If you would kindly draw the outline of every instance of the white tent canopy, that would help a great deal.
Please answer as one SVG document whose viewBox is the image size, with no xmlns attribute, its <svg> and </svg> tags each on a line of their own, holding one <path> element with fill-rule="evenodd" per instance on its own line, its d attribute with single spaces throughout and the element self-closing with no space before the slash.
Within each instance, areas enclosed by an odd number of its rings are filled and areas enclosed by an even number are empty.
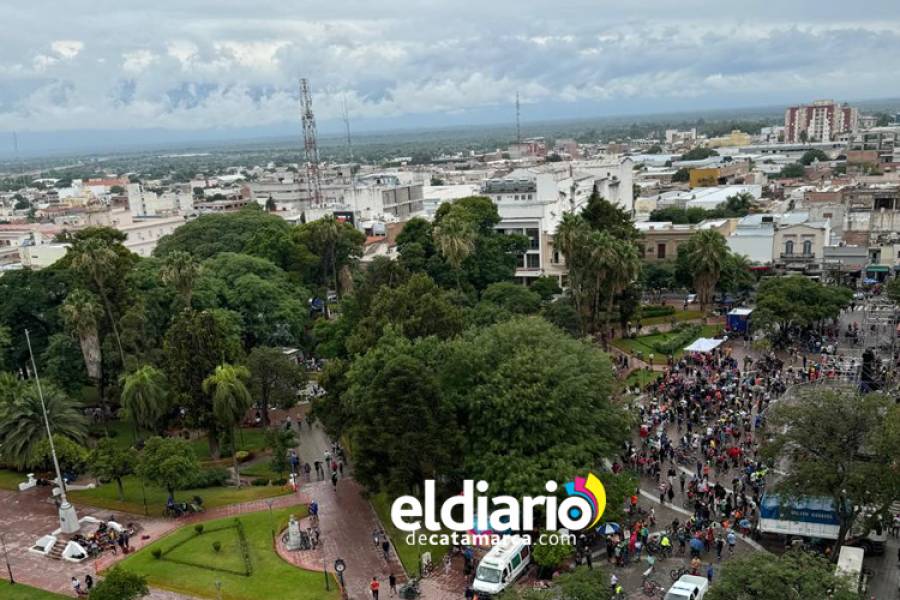
<svg viewBox="0 0 900 600">
<path fill-rule="evenodd" d="M 699 338 L 683 349 L 686 352 L 690 352 L 707 353 L 712 351 L 724 342 L 724 339 L 704 338 Z"/>
</svg>

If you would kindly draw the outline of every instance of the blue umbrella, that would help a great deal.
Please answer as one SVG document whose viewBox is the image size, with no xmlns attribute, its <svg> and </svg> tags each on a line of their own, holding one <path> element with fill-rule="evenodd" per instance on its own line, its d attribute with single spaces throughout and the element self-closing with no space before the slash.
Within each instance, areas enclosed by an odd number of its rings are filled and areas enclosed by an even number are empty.
<svg viewBox="0 0 900 600">
<path fill-rule="evenodd" d="M 705 549 L 705 545 L 702 540 L 696 538 L 692 538 L 690 542 L 690 546 L 692 550 L 701 551 Z"/>
<path fill-rule="evenodd" d="M 608 523 L 602 524 L 595 530 L 600 533 L 604 535 L 609 535 L 621 532 L 621 527 L 618 523 L 610 522 Z"/>
<path fill-rule="evenodd" d="M 742 519 L 741 521 L 740 519 L 739 525 L 741 528 L 748 529 L 752 526 L 751 525 L 750 521 L 746 519 Z"/>
</svg>

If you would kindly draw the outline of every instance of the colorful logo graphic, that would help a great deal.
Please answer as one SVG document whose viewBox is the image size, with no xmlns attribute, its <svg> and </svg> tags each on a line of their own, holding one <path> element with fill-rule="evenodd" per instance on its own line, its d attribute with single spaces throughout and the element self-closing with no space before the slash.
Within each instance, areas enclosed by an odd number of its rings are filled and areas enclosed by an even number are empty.
<svg viewBox="0 0 900 600">
<path fill-rule="evenodd" d="M 589 473 L 587 478 L 576 477 L 574 482 L 569 482 L 564 485 L 567 495 L 571 497 L 579 497 L 585 500 L 590 507 L 593 517 L 586 528 L 593 529 L 599 522 L 605 510 L 606 502 L 606 493 L 603 484 L 593 473 Z M 568 517 L 574 520 L 579 520 L 583 517 L 585 510 L 580 506 L 570 506 Z"/>
</svg>

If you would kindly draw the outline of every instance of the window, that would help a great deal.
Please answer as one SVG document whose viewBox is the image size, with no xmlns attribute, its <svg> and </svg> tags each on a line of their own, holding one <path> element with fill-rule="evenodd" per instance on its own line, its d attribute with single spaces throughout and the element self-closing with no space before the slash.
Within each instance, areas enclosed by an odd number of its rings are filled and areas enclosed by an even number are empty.
<svg viewBox="0 0 900 600">
<path fill-rule="evenodd" d="M 793 255 L 794 245 L 793 241 L 789 240 L 785 242 L 785 254 L 788 255 Z"/>
<path fill-rule="evenodd" d="M 512 558 L 511 563 L 512 569 L 515 570 L 521 563 L 521 559 L 519 555 L 516 555 Z"/>
<path fill-rule="evenodd" d="M 529 240 L 529 248 L 535 250 L 539 248 L 540 240 L 540 236 L 538 228 L 526 228 L 525 233 Z"/>
<path fill-rule="evenodd" d="M 803 242 L 803 254 L 808 256 L 813 254 L 812 253 L 812 242 L 809 240 L 807 240 Z"/>
<path fill-rule="evenodd" d="M 553 259 L 552 259 L 554 264 L 560 264 L 560 254 L 558 250 L 554 250 L 553 255 Z"/>
<path fill-rule="evenodd" d="M 527 264 L 527 268 L 532 269 L 536 269 L 540 268 L 540 254 L 526 254 Z"/>
<path fill-rule="evenodd" d="M 517 268 L 521 269 L 524 268 L 525 264 L 525 256 L 521 254 L 517 255 Z"/>
<path fill-rule="evenodd" d="M 664 243 L 660 243 L 658 244 L 657 245 L 657 259 L 665 259 L 666 257 L 666 244 Z"/>
</svg>

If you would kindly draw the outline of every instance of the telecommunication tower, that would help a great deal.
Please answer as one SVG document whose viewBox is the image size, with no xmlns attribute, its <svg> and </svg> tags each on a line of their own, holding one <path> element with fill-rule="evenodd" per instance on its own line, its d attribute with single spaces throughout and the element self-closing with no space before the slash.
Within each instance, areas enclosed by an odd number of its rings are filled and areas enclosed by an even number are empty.
<svg viewBox="0 0 900 600">
<path fill-rule="evenodd" d="M 342 118 L 344 122 L 346 130 L 346 136 L 350 162 L 353 162 L 353 153 L 351 136 L 349 112 L 346 96 L 344 96 L 342 100 Z"/>
<path fill-rule="evenodd" d="M 307 190 L 311 206 L 322 206 L 322 198 L 319 168 L 319 157 L 317 145 L 317 133 L 308 80 L 303 77 L 300 81 L 301 112 L 304 140 L 304 145 L 306 162 Z"/>
</svg>

